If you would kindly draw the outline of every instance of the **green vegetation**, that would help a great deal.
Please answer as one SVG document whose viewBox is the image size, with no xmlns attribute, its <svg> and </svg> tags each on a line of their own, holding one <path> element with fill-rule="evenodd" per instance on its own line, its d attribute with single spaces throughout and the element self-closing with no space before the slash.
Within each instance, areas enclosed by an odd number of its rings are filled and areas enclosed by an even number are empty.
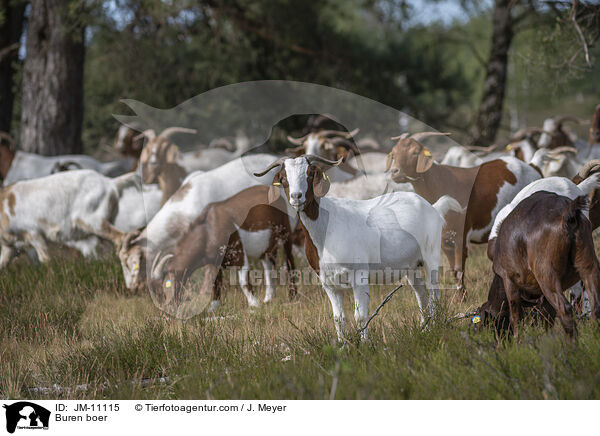
<svg viewBox="0 0 600 436">
<path fill-rule="evenodd" d="M 115 399 L 142 398 L 206 398 L 321 399 L 450 398 L 481 399 L 600 398 L 600 336 L 590 321 L 579 322 L 580 338 L 575 344 L 569 343 L 559 325 L 548 333 L 538 326 L 527 326 L 520 344 L 509 340 L 498 343 L 491 331 L 473 332 L 468 321 L 444 321 L 451 315 L 477 306 L 486 298 L 490 266 L 483 247 L 476 247 L 468 262 L 467 284 L 471 292 L 467 302 L 459 305 L 446 296 L 440 318 L 428 331 L 420 331 L 413 290 L 403 287 L 370 324 L 371 343 L 359 344 L 357 336 L 350 334 L 345 348 L 337 347 L 329 301 L 321 289 L 302 287 L 299 302 L 288 304 L 286 289 L 279 289 L 275 303 L 250 311 L 239 289 L 232 287 L 225 292 L 224 304 L 214 316 L 202 314 L 185 322 L 167 317 L 155 307 L 148 296 L 127 294 L 117 258 L 93 261 L 58 259 L 45 266 L 30 265 L 25 259 L 16 263 L 0 276 L 0 327 L 3 333 L 0 345 L 0 397 Z M 56 385 L 66 388 L 86 384 L 86 390 L 35 392 L 27 388 Z M 391 287 L 373 289 L 371 311 L 380 303 Z M 349 325 L 353 327 L 351 295 L 346 296 Z M 337 389 L 331 392 L 336 379 Z"/>
</svg>

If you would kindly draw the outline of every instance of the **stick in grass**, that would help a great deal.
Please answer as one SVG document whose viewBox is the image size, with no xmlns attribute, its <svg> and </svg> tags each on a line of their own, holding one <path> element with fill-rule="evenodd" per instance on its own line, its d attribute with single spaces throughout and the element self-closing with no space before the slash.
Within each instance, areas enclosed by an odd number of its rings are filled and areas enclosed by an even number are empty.
<svg viewBox="0 0 600 436">
<path fill-rule="evenodd" d="M 401 283 L 400 285 L 390 292 L 376 309 L 366 322 L 363 327 L 358 330 L 359 333 L 365 330 L 368 326 L 372 319 L 378 314 L 380 310 L 393 296 L 403 285 Z"/>
</svg>

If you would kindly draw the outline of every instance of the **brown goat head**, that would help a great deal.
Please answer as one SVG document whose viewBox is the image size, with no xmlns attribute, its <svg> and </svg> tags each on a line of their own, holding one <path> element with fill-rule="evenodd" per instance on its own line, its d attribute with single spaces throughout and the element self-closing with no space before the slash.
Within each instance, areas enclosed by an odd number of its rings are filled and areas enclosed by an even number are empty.
<svg viewBox="0 0 600 436">
<path fill-rule="evenodd" d="M 406 133 L 391 139 L 398 139 L 398 141 L 388 156 L 386 164 L 386 172 L 391 169 L 391 176 L 393 181 L 397 183 L 405 183 L 419 178 L 420 174 L 429 170 L 434 162 L 431 152 L 418 141 L 429 136 L 446 136 L 450 133 L 428 132 L 420 132 L 410 136 Z"/>
</svg>

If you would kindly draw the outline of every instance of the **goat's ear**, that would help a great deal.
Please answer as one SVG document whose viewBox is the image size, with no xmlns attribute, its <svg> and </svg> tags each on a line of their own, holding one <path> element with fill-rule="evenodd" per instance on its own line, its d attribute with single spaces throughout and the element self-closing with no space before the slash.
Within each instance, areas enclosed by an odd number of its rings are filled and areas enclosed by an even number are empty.
<svg viewBox="0 0 600 436">
<path fill-rule="evenodd" d="M 313 179 L 313 192 L 315 197 L 322 197 L 326 195 L 330 187 L 330 179 L 321 168 L 315 166 L 315 171 Z"/>
<path fill-rule="evenodd" d="M 269 204 L 271 204 L 278 200 L 280 196 L 281 186 L 281 176 L 279 172 L 274 176 L 274 177 L 273 181 L 269 188 L 268 193 L 268 200 Z"/>
<path fill-rule="evenodd" d="M 416 171 L 418 173 L 423 173 L 430 169 L 433 164 L 433 157 L 431 153 L 427 148 L 423 148 L 419 154 L 417 162 Z"/>
</svg>

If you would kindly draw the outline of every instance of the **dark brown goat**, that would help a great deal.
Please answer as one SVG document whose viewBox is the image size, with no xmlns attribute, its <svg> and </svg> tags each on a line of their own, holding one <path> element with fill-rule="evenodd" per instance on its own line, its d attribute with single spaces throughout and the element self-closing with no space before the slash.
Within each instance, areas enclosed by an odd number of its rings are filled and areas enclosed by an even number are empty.
<svg viewBox="0 0 600 436">
<path fill-rule="evenodd" d="M 267 259 L 274 264 L 278 246 L 283 245 L 288 271 L 294 271 L 294 263 L 292 253 L 292 230 L 284 199 L 270 203 L 268 197 L 269 187 L 260 185 L 249 188 L 226 200 L 208 205 L 190 227 L 185 237 L 181 238 L 171 254 L 157 256 L 151 270 L 151 277 L 149 284 L 151 294 L 160 302 L 180 302 L 183 287 L 193 272 L 204 266 L 211 266 L 219 270 L 212 288 L 213 302 L 220 302 L 220 287 L 223 269 L 230 266 L 245 267 L 247 253 L 259 250 L 258 257 Z M 254 243 L 262 248 L 244 246 L 243 238 L 239 233 L 256 233 L 265 230 L 270 230 L 269 234 L 263 233 L 254 239 Z M 247 281 L 247 270 L 243 269 L 241 279 L 242 289 L 249 301 L 254 301 L 252 288 Z M 290 300 L 296 296 L 296 290 L 292 281 L 289 290 Z"/>
<path fill-rule="evenodd" d="M 503 221 L 497 238 L 490 241 L 487 254 L 493 261 L 494 277 L 487 302 L 481 307 L 480 312 L 484 321 L 495 320 L 497 329 L 508 328 L 509 320 L 515 336 L 518 337 L 518 324 L 524 306 L 535 306 L 552 323 L 557 313 L 567 334 L 573 337 L 577 334 L 571 308 L 562 291 L 582 280 L 588 292 L 592 309 L 592 317 L 597 323 L 600 316 L 599 294 L 600 288 L 600 269 L 593 245 L 591 224 L 584 214 L 588 206 L 588 199 L 585 195 L 573 200 L 545 191 L 540 191 L 523 200 Z"/>
</svg>

